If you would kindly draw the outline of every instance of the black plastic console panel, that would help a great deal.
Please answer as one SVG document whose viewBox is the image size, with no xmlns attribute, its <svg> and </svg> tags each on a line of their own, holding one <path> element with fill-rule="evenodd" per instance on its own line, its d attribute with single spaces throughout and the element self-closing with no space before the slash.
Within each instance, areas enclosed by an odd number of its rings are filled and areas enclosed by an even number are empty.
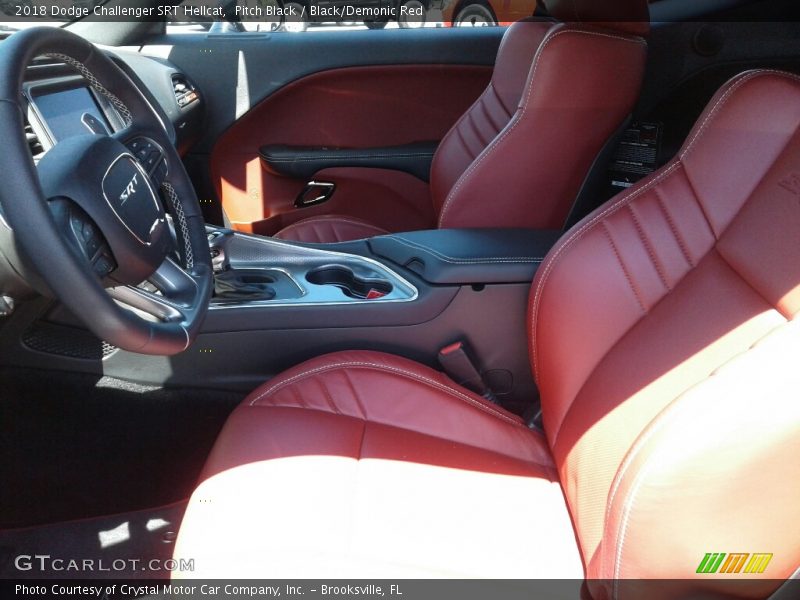
<svg viewBox="0 0 800 600">
<path fill-rule="evenodd" d="M 560 236 L 562 231 L 514 229 L 438 229 L 403 233 L 372 238 L 368 242 L 373 253 L 417 274 L 430 284 L 475 284 L 531 282 L 539 265 Z"/>
</svg>

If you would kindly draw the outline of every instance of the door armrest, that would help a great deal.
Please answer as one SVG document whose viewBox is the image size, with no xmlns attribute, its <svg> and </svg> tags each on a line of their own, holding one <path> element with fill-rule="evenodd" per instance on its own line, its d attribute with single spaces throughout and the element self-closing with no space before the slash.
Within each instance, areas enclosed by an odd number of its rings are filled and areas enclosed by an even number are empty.
<svg viewBox="0 0 800 600">
<path fill-rule="evenodd" d="M 429 180 L 431 164 L 438 142 L 418 142 L 401 146 L 366 148 L 335 148 L 275 145 L 267 145 L 260 148 L 261 161 L 265 168 L 273 174 L 307 180 L 323 169 L 342 167 L 363 167 L 388 169 L 407 172 L 426 182 Z"/>
</svg>

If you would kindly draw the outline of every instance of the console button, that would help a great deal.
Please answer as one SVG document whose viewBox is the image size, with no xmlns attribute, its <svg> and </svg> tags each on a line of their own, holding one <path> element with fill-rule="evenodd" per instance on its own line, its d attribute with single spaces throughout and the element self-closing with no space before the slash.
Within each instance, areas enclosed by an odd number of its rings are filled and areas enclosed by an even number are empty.
<svg viewBox="0 0 800 600">
<path fill-rule="evenodd" d="M 105 254 L 102 254 L 96 258 L 93 264 L 93 267 L 96 274 L 101 277 L 104 277 L 110 273 L 116 266 L 112 258 Z"/>
<path fill-rule="evenodd" d="M 81 233 L 83 240 L 88 242 L 90 240 L 95 236 L 95 232 L 94 228 L 90 222 L 84 222 L 81 229 Z"/>
<path fill-rule="evenodd" d="M 144 159 L 143 163 L 147 171 L 150 172 L 153 168 L 161 156 L 159 152 L 154 150 Z"/>
<path fill-rule="evenodd" d="M 85 247 L 87 255 L 90 259 L 97 253 L 101 246 L 101 240 L 96 236 L 85 241 Z"/>
</svg>

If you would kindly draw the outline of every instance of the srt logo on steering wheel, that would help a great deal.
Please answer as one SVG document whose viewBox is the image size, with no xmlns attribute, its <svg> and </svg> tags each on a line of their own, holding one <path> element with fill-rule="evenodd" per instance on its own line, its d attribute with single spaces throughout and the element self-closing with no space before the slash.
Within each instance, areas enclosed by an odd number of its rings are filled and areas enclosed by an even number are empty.
<svg viewBox="0 0 800 600">
<path fill-rule="evenodd" d="M 136 190 L 137 180 L 138 174 L 134 174 L 132 178 L 123 191 L 119 197 L 121 206 L 128 200 L 130 196 L 134 194 Z"/>
</svg>

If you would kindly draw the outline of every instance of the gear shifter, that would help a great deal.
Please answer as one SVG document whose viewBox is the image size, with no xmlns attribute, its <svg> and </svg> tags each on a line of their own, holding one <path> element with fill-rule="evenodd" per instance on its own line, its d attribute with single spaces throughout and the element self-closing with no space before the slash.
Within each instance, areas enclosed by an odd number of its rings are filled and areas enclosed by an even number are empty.
<svg viewBox="0 0 800 600">
<path fill-rule="evenodd" d="M 212 264 L 215 275 L 214 297 L 219 299 L 252 301 L 273 299 L 276 295 L 274 287 L 275 280 L 261 270 L 247 269 L 231 269 L 225 246 L 227 241 L 234 233 L 229 229 L 215 229 L 208 232 L 209 247 L 212 259 Z"/>
<path fill-rule="evenodd" d="M 270 284 L 274 284 L 274 279 L 265 274 L 251 270 L 227 270 L 215 274 L 215 297 L 228 300 L 245 300 L 249 301 L 273 299 L 277 293 Z"/>
<path fill-rule="evenodd" d="M 209 243 L 209 247 L 212 260 L 212 266 L 215 273 L 219 273 L 225 271 L 230 267 L 225 250 L 225 245 L 227 241 L 234 233 L 228 229 L 215 229 L 210 231 L 207 229 L 207 236 Z"/>
</svg>

